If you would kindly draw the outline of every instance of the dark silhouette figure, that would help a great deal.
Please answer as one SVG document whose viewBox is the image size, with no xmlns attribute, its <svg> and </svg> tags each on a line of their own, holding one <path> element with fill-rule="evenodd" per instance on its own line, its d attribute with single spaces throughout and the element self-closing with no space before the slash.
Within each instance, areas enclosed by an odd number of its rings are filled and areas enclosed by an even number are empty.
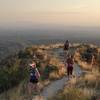
<svg viewBox="0 0 100 100">
<path fill-rule="evenodd" d="M 69 41 L 67 39 L 64 45 L 64 54 L 66 58 L 68 54 L 69 45 Z"/>
<path fill-rule="evenodd" d="M 74 65 L 73 56 L 72 55 L 68 55 L 66 62 L 67 72 L 68 78 L 69 78 L 71 74 L 72 76 L 73 70 L 73 63 Z"/>
</svg>

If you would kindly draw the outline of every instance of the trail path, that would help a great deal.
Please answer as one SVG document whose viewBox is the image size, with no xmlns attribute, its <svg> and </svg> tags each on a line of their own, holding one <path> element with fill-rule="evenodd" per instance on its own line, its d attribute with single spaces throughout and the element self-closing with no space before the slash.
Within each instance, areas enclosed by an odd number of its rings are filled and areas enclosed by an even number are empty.
<svg viewBox="0 0 100 100">
<path fill-rule="evenodd" d="M 51 97 L 55 95 L 56 95 L 56 94 L 61 88 L 62 90 L 64 86 L 68 80 L 67 75 L 66 77 L 64 76 L 63 78 L 55 81 L 51 82 L 51 84 L 44 88 L 41 94 L 42 97 L 46 99 L 42 99 L 42 100 L 46 100 Z M 63 51 L 60 49 L 54 49 L 54 51 L 53 51 L 55 56 L 58 57 L 59 57 L 59 58 L 62 62 L 64 59 L 63 55 Z M 80 76 L 81 75 L 83 71 L 82 70 L 79 66 L 79 64 L 78 66 L 75 62 L 74 67 L 74 72 L 75 76 Z M 73 54 L 75 50 L 76 49 L 71 49 L 70 48 L 69 53 Z M 37 100 L 35 99 L 34 99 L 32 100 Z"/>
</svg>

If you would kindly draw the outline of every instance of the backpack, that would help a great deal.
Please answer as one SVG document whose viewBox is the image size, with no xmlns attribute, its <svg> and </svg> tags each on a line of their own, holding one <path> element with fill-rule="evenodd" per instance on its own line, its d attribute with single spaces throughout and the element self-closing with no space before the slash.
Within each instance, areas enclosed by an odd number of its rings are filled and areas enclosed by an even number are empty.
<svg viewBox="0 0 100 100">
<path fill-rule="evenodd" d="M 30 75 L 31 79 L 35 80 L 33 79 L 39 79 L 40 75 L 40 74 L 37 68 L 32 68 L 30 72 Z"/>
<path fill-rule="evenodd" d="M 37 79 L 35 74 L 35 72 L 36 74 L 35 69 L 31 69 L 30 72 L 30 78 L 33 80 Z"/>
</svg>

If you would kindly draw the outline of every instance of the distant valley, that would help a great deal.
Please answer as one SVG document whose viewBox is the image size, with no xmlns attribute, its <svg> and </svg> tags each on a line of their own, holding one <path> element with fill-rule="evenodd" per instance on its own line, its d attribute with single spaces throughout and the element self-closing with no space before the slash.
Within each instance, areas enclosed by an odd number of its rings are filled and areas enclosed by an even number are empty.
<svg viewBox="0 0 100 100">
<path fill-rule="evenodd" d="M 67 38 L 71 43 L 75 42 L 73 43 L 90 43 L 98 45 L 100 45 L 99 41 L 100 39 L 99 29 L 95 30 L 97 29 L 93 30 L 89 31 L 90 30 L 84 30 L 84 31 L 81 29 L 73 29 L 73 31 L 70 27 L 70 29 L 41 29 L 37 30 L 39 29 L 23 30 L 25 31 L 21 30 L 0 30 L 0 59 L 2 59 L 8 56 L 9 55 L 10 55 L 17 52 L 22 49 L 24 49 L 24 48 L 34 44 L 38 45 L 39 44 L 49 44 L 62 42 L 63 44 Z M 92 35 L 93 31 L 95 34 L 96 35 Z"/>
</svg>

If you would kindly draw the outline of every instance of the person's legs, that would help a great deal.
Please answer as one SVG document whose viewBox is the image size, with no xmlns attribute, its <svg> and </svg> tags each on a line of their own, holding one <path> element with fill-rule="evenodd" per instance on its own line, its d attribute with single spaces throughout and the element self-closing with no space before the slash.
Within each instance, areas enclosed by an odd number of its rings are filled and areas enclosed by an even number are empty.
<svg viewBox="0 0 100 100">
<path fill-rule="evenodd" d="M 70 67 L 70 74 L 72 77 L 73 71 L 73 67 Z"/>
<path fill-rule="evenodd" d="M 73 73 L 73 66 L 71 69 L 71 76 Z"/>
<path fill-rule="evenodd" d="M 28 93 L 30 98 L 34 95 L 38 94 L 37 93 L 36 88 L 37 88 L 35 83 L 30 83 L 28 86 Z"/>
<path fill-rule="evenodd" d="M 35 88 L 38 93 L 40 93 L 39 83 L 38 83 L 34 86 L 37 86 Z"/>
<path fill-rule="evenodd" d="M 33 88 L 34 91 L 36 91 L 37 87 L 37 85 L 38 84 L 34 83 Z"/>
<path fill-rule="evenodd" d="M 34 93 L 39 93 L 40 91 L 38 81 L 38 79 L 37 79 L 35 80 L 34 81 L 33 87 Z"/>
<path fill-rule="evenodd" d="M 67 70 L 68 80 L 69 78 L 70 72 L 70 68 L 68 67 L 67 66 Z"/>
<path fill-rule="evenodd" d="M 31 95 L 32 93 L 32 89 L 33 85 L 30 81 L 28 84 L 28 94 Z"/>
</svg>

